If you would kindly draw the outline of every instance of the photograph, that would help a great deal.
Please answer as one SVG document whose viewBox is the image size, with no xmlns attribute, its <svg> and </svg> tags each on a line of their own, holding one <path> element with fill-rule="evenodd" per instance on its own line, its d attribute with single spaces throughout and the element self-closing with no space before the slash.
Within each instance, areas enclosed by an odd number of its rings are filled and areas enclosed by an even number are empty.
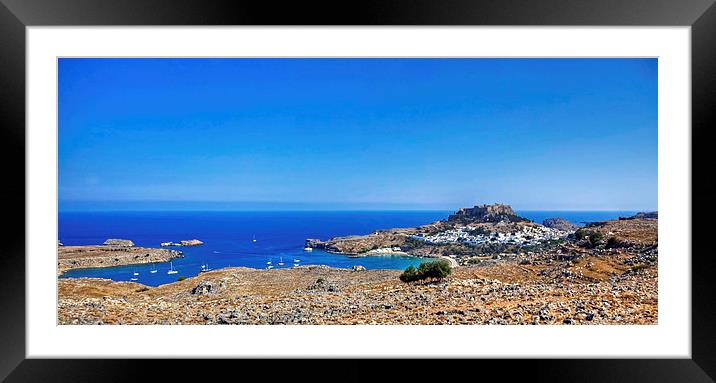
<svg viewBox="0 0 716 383">
<path fill-rule="evenodd" d="M 57 169 L 56 324 L 69 325 L 658 325 L 659 58 L 653 57 L 119 57 L 57 57 Z M 50 268 L 50 254 L 41 255 Z M 53 273 L 44 279 L 54 285 Z"/>
</svg>

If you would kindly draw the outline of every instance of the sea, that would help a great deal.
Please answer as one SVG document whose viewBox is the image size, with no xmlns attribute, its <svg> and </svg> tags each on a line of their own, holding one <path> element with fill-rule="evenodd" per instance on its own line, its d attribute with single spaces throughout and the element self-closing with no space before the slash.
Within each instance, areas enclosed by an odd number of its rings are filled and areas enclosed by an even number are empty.
<svg viewBox="0 0 716 383">
<path fill-rule="evenodd" d="M 328 239 L 337 236 L 369 234 L 375 230 L 402 227 L 414 227 L 447 218 L 451 211 L 432 210 L 428 211 L 214 211 L 150 212 L 61 212 L 58 217 L 59 241 L 65 245 L 99 245 L 109 238 L 130 239 L 139 247 L 158 247 L 163 242 L 197 239 L 203 241 L 204 245 L 185 247 L 169 247 L 183 252 L 184 257 L 164 263 L 69 270 L 59 278 L 86 277 L 104 278 L 119 281 L 129 281 L 137 273 L 138 282 L 152 287 L 176 281 L 180 277 L 188 278 L 199 274 L 203 264 L 212 269 L 228 267 L 243 267 L 266 269 L 270 265 L 274 268 L 285 268 L 297 265 L 324 265 L 340 268 L 351 268 L 359 265 L 369 269 L 404 269 L 410 265 L 418 266 L 425 258 L 391 255 L 362 257 L 357 258 L 315 250 L 308 252 L 303 250 L 306 238 Z M 635 215 L 636 211 L 517 211 L 518 214 L 540 224 L 545 218 L 561 217 L 579 225 L 591 222 Z M 171 267 L 177 270 L 178 274 L 166 274 Z M 150 274 L 155 267 L 158 271 Z"/>
</svg>

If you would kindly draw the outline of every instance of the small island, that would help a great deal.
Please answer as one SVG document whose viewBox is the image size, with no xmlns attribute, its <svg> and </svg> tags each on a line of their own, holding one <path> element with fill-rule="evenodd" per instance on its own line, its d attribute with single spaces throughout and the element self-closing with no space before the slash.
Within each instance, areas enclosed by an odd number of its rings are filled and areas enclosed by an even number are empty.
<svg viewBox="0 0 716 383">
<path fill-rule="evenodd" d="M 192 239 L 190 240 L 182 240 L 179 242 L 163 242 L 159 245 L 162 247 L 169 247 L 188 246 L 197 246 L 202 245 L 205 243 L 197 239 Z"/>
</svg>

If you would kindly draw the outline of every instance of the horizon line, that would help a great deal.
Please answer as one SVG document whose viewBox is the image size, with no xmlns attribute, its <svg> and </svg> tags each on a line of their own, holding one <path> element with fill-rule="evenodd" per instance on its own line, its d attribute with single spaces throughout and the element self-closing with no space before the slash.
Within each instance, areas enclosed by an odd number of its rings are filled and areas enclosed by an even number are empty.
<svg viewBox="0 0 716 383">
<path fill-rule="evenodd" d="M 173 209 L 58 209 L 58 213 L 88 213 L 95 212 L 99 213 L 118 212 L 362 212 L 382 212 L 405 211 L 423 212 L 434 211 L 455 211 L 458 209 L 438 208 L 407 208 L 403 209 L 397 208 L 368 208 L 364 209 L 356 208 L 323 209 L 317 208 L 295 209 L 213 209 Z M 627 209 L 623 208 L 605 209 L 532 209 L 534 208 L 526 209 L 512 208 L 517 212 L 657 212 L 659 209 Z"/>
</svg>

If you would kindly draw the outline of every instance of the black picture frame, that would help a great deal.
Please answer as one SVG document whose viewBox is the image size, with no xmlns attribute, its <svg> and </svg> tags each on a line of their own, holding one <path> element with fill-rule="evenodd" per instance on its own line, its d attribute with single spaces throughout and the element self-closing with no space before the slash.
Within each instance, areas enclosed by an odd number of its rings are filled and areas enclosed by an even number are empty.
<svg viewBox="0 0 716 383">
<path fill-rule="evenodd" d="M 397 366 L 381 361 L 385 366 L 356 367 L 354 362 L 337 360 L 308 368 L 304 362 L 299 369 L 269 367 L 270 380 L 278 379 L 278 375 L 295 377 L 306 371 L 315 380 L 361 381 L 379 378 L 405 378 L 415 373 L 415 379 L 448 378 L 453 373 L 502 371 L 500 380 L 521 380 L 639 382 L 683 381 L 713 382 L 716 377 L 716 296 L 711 274 L 716 262 L 706 247 L 709 234 L 705 218 L 711 193 L 708 150 L 710 128 L 714 121 L 716 93 L 716 9 L 712 0 L 539 0 L 487 1 L 449 0 L 385 1 L 295 2 L 280 4 L 265 1 L 137 0 L 0 0 L 0 110 L 5 176 L 3 199 L 6 214 L 3 245 L 0 257 L 0 313 L 0 379 L 9 382 L 34 381 L 70 381 L 185 380 L 187 365 L 183 368 L 174 361 L 120 360 L 50 360 L 26 359 L 25 344 L 25 150 L 25 60 L 26 26 L 91 25 L 557 25 L 691 26 L 692 101 L 692 206 L 702 207 L 691 214 L 692 239 L 692 359 L 620 360 L 471 360 L 462 367 L 430 368 L 428 363 L 405 363 Z M 202 370 L 204 380 L 214 373 L 222 374 L 232 361 L 205 361 L 188 368 Z M 253 362 L 245 368 L 255 368 Z"/>
</svg>

